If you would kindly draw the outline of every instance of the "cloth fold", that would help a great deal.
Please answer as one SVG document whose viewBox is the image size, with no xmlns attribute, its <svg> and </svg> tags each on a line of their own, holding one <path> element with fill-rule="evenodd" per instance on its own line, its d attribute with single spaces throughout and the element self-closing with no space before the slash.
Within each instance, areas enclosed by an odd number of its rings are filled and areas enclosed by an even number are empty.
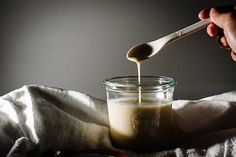
<svg viewBox="0 0 236 157">
<path fill-rule="evenodd" d="M 173 102 L 172 121 L 172 131 L 170 135 L 171 143 L 170 147 L 164 150 L 160 150 L 144 154 L 140 154 L 126 150 L 120 150 L 113 147 L 110 140 L 108 119 L 106 102 L 88 95 L 79 92 L 52 87 L 35 85 L 28 85 L 0 97 L 0 156 L 12 157 L 17 155 L 20 156 L 39 156 L 50 149 L 54 151 L 69 150 L 67 149 L 80 151 L 85 150 L 111 150 L 124 152 L 133 157 L 141 157 L 190 156 L 233 156 L 236 152 L 236 91 L 234 91 L 194 101 L 184 100 L 177 100 Z"/>
</svg>

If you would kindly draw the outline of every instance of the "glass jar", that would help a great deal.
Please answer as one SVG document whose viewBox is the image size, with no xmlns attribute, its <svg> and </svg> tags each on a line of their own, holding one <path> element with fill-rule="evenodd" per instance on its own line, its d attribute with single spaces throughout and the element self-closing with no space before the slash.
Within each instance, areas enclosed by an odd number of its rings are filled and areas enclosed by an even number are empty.
<svg viewBox="0 0 236 157">
<path fill-rule="evenodd" d="M 138 82 L 138 76 L 128 76 L 126 77 L 118 77 L 107 79 L 103 81 L 106 89 L 109 122 L 110 124 L 110 130 L 112 142 L 114 146 L 124 149 L 134 150 L 140 152 L 155 150 L 164 147 L 168 145 L 169 139 L 172 107 L 173 94 L 176 81 L 170 77 L 160 76 L 142 76 L 140 85 Z"/>
</svg>

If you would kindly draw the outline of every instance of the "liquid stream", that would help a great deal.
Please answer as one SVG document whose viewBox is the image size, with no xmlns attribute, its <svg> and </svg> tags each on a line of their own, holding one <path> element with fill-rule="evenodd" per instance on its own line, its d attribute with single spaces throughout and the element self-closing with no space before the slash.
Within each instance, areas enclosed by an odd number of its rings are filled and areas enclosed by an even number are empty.
<svg viewBox="0 0 236 157">
<path fill-rule="evenodd" d="M 136 62 L 137 66 L 138 74 L 138 84 L 141 85 L 141 62 Z M 138 90 L 138 98 L 139 106 L 141 103 L 141 98 L 142 100 L 141 95 L 141 88 L 139 85 Z"/>
</svg>

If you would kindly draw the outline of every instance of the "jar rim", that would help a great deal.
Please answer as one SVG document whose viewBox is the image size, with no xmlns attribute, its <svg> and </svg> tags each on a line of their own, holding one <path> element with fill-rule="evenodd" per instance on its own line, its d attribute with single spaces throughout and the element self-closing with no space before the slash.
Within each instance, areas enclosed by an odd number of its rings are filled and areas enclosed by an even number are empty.
<svg viewBox="0 0 236 157">
<path fill-rule="evenodd" d="M 147 90 L 162 90 L 162 91 L 167 89 L 172 88 L 176 85 L 177 82 L 172 78 L 164 76 L 141 76 L 141 84 L 138 83 L 138 77 L 136 76 L 122 76 L 118 77 L 114 77 L 108 78 L 103 81 L 103 85 L 109 89 L 119 90 L 126 89 L 133 90 L 137 90 L 137 88 L 141 88 Z"/>
</svg>

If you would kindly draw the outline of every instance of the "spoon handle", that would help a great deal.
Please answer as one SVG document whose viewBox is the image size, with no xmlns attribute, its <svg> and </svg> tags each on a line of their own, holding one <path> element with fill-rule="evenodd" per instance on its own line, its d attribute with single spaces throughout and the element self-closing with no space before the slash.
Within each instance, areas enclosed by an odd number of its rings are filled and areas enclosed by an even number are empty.
<svg viewBox="0 0 236 157">
<path fill-rule="evenodd" d="M 209 24 L 211 23 L 211 19 L 209 17 L 208 19 L 202 20 L 189 26 L 175 32 L 161 38 L 152 42 L 149 42 L 149 44 L 152 44 L 155 48 L 157 44 L 159 48 L 160 41 L 162 43 L 161 48 L 177 40 L 182 38 L 195 32 L 205 27 Z"/>
<path fill-rule="evenodd" d="M 211 23 L 211 19 L 209 18 L 198 22 L 191 25 L 176 32 L 175 33 L 177 38 L 181 38 L 197 31 L 205 27 L 209 24 Z"/>
</svg>

